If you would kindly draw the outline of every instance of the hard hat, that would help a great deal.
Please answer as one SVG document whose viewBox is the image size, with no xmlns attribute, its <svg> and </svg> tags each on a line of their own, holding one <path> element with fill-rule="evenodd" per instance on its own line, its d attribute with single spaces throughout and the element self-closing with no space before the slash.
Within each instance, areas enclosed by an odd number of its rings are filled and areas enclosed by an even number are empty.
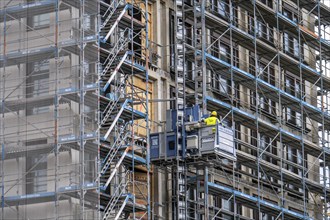
<svg viewBox="0 0 330 220">
<path fill-rule="evenodd" d="M 212 111 L 211 114 L 211 116 L 217 116 L 217 112 L 216 111 Z"/>
</svg>

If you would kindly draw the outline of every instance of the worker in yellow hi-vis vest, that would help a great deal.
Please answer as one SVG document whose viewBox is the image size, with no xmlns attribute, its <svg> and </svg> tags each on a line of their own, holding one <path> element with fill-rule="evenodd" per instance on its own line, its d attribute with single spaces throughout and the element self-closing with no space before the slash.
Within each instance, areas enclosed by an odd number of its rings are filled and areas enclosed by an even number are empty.
<svg viewBox="0 0 330 220">
<path fill-rule="evenodd" d="M 220 121 L 217 117 L 217 113 L 216 111 L 212 111 L 211 114 L 211 116 L 205 119 L 203 119 L 203 122 L 205 122 L 205 124 L 209 126 L 212 125 L 217 125 L 215 124 L 220 123 Z"/>
<path fill-rule="evenodd" d="M 208 126 L 215 126 L 213 127 L 212 130 L 214 134 L 216 131 L 216 129 L 215 125 L 218 123 L 219 125 L 220 123 L 220 121 L 217 117 L 217 113 L 216 111 L 212 111 L 210 117 L 206 118 L 207 119 L 202 119 L 203 122 Z M 222 126 L 224 125 L 221 122 Z"/>
</svg>

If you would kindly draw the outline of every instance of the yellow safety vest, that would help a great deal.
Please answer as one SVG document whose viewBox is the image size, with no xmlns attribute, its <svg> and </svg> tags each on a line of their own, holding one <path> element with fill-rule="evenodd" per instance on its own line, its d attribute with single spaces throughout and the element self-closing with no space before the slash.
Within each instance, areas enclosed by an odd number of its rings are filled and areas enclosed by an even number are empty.
<svg viewBox="0 0 330 220">
<path fill-rule="evenodd" d="M 209 117 L 205 119 L 204 118 L 204 122 L 207 124 L 205 125 L 216 125 L 217 122 L 220 123 L 219 119 L 213 116 Z"/>
</svg>

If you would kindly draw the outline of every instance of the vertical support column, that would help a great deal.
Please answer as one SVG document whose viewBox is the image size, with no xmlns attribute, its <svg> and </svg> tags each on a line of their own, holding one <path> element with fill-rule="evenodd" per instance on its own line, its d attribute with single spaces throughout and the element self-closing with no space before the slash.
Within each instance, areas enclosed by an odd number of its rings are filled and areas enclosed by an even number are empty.
<svg viewBox="0 0 330 220">
<path fill-rule="evenodd" d="M 4 206 L 5 208 L 4 203 L 5 203 L 4 186 L 5 186 L 4 179 L 4 167 L 5 151 L 5 146 L 3 142 L 1 146 L 2 150 L 1 165 L 1 184 L 2 182 L 1 187 L 1 211 L 2 209 L 1 215 L 1 219 L 4 219 Z M 4 137 L 3 134 L 3 132 L 1 132 L 2 137 Z M 1 109 L 4 110 L 3 106 Z M 4 119 L 4 118 L 5 117 L 1 118 Z"/>
<path fill-rule="evenodd" d="M 256 101 L 255 99 L 256 106 L 255 104 L 256 114 L 256 123 L 257 143 L 257 172 L 256 176 L 258 180 L 257 182 L 258 186 L 257 192 L 258 196 L 258 200 L 257 204 L 258 210 L 258 220 L 260 215 L 259 213 L 261 213 L 260 203 L 261 195 L 261 189 L 260 176 L 259 178 L 260 172 L 260 142 L 259 125 L 258 121 L 259 115 L 259 101 L 258 86 L 258 82 L 259 81 L 255 80 L 255 95 Z M 257 79 L 259 77 L 258 70 L 258 64 L 257 45 L 257 31 L 254 31 L 254 56 L 255 74 Z M 254 27 L 256 28 L 258 24 L 257 22 L 256 1 L 257 0 L 253 0 L 253 11 Z"/>
<path fill-rule="evenodd" d="M 137 190 L 135 189 L 137 188 L 135 182 L 135 162 L 134 158 L 135 150 L 133 146 L 132 149 L 132 156 L 133 154 L 132 163 L 132 172 L 130 173 L 131 179 L 127 178 L 124 182 L 128 183 L 127 184 L 131 183 L 132 187 L 133 201 L 133 219 L 137 218 L 136 217 L 136 213 L 135 210 L 136 208 L 135 203 L 136 199 L 135 194 Z M 134 34 L 135 36 L 134 28 L 134 24 L 132 19 L 131 18 L 130 25 L 130 29 L 129 34 L 128 32 L 130 38 L 132 47 L 131 48 L 131 54 L 133 55 L 134 53 Z M 130 88 L 131 90 L 131 97 L 133 100 L 134 94 L 134 83 L 133 68 L 131 68 L 129 75 L 131 82 Z M 145 7 L 144 15 L 145 14 L 145 36 L 146 40 L 148 38 L 146 30 L 147 28 L 148 23 L 147 8 L 148 7 L 145 1 L 142 1 L 142 5 L 143 3 Z M 134 117 L 132 113 L 131 118 L 132 122 L 133 120 L 130 137 L 131 135 L 131 145 L 134 146 L 134 128 L 135 130 L 134 123 Z M 148 73 L 147 68 L 148 70 L 148 65 L 147 50 L 145 50 L 146 60 L 146 67 L 145 71 L 146 77 L 146 91 L 148 86 L 147 80 L 148 82 L 147 75 Z M 132 16 L 133 18 L 134 16 L 134 9 L 133 11 L 134 4 L 134 0 L 131 0 L 130 3 L 133 6 L 131 10 Z M 147 212 L 149 213 L 148 207 L 149 203 L 148 204 L 149 192 L 149 187 L 147 186 L 148 195 L 147 200 Z M 134 58 L 133 56 L 131 58 L 131 62 L 134 63 Z M 147 90 L 144 95 L 148 96 Z M 145 46 L 147 46 L 147 43 L 145 39 Z M 146 119 L 146 126 L 148 122 L 147 120 L 149 119 Z M 149 178 L 148 175 L 148 170 L 147 173 L 147 179 Z M 147 106 L 146 108 L 146 114 L 147 112 Z M 143 51 L 141 51 L 142 55 Z M 147 217 L 149 218 L 148 214 Z M 148 117 L 148 115 L 145 116 Z"/>
<path fill-rule="evenodd" d="M 185 8 L 183 0 L 175 0 L 175 21 L 176 23 L 174 33 L 176 33 L 175 42 L 175 57 L 174 61 L 175 65 L 175 73 L 176 95 L 176 105 L 175 107 L 177 112 L 176 119 L 177 122 L 176 127 L 176 141 L 177 145 L 176 156 L 175 168 L 176 173 L 172 175 L 175 180 L 175 192 L 172 193 L 175 198 L 175 202 L 173 199 L 173 202 L 176 206 L 173 211 L 173 216 L 177 219 L 186 219 L 187 217 L 186 207 L 185 182 L 185 175 L 186 165 L 183 159 L 185 156 L 185 139 L 184 122 L 186 102 L 186 78 L 185 55 Z"/>
<path fill-rule="evenodd" d="M 306 208 L 307 206 L 306 197 L 308 197 L 308 191 L 306 196 L 306 177 L 308 170 L 308 166 L 307 169 L 308 163 L 307 159 L 307 154 L 305 154 L 304 137 L 304 128 L 302 127 L 300 134 L 301 138 L 301 150 L 302 170 L 302 180 L 303 200 L 303 213 L 304 217 L 307 217 L 308 215 Z M 298 29 L 298 38 L 299 62 L 299 66 L 300 96 L 299 104 L 300 106 L 300 118 L 297 118 L 297 115 L 295 120 L 300 120 L 301 124 L 303 125 L 303 117 L 304 113 L 303 100 L 303 92 L 302 94 L 304 83 L 303 85 L 302 70 L 303 59 L 302 58 L 303 54 L 301 53 L 303 49 L 301 46 L 302 42 L 301 35 L 301 31 L 299 27 Z M 298 24 L 301 24 L 302 20 L 300 5 L 300 1 L 297 1 L 298 15 Z M 297 151 L 297 163 L 299 163 L 298 160 L 299 160 L 298 155 L 299 154 Z M 295 50 L 295 44 L 293 50 Z"/>
<path fill-rule="evenodd" d="M 198 104 L 202 106 L 202 110 L 203 114 L 207 114 L 206 95 L 207 97 L 206 88 L 207 79 L 206 64 L 206 38 L 205 15 L 205 0 L 194 0 L 193 8 L 194 14 L 194 45 L 195 49 L 194 53 L 195 59 L 195 70 L 194 68 L 195 76 L 195 104 Z M 202 99 L 200 99 L 200 93 L 202 93 Z"/>
<path fill-rule="evenodd" d="M 187 198 L 186 191 L 186 180 L 185 176 L 186 164 L 185 164 L 180 160 L 175 161 L 177 162 L 176 166 L 172 166 L 172 189 L 173 187 L 172 196 L 172 212 L 173 212 L 172 217 L 173 219 L 177 219 L 179 220 L 188 218 L 187 217 L 187 211 L 186 196 Z"/>
<path fill-rule="evenodd" d="M 206 165 L 204 169 L 204 214 L 205 212 L 204 217 L 204 219 L 207 220 L 209 219 L 209 214 L 208 197 L 208 166 Z"/>
<path fill-rule="evenodd" d="M 60 146 L 58 143 L 58 119 L 59 115 L 58 111 L 59 105 L 58 95 L 56 94 L 55 94 L 54 101 L 54 117 L 55 123 L 54 128 L 55 132 L 54 137 L 54 144 L 55 168 L 55 181 L 54 185 L 55 189 L 55 199 L 54 203 L 55 207 L 55 219 L 58 219 L 59 217 L 60 212 L 59 211 L 59 197 L 58 193 L 59 181 L 60 181 L 58 169 L 59 163 L 59 150 Z M 56 74 L 55 81 L 55 86 L 57 83 L 57 72 Z M 57 89 L 55 89 L 55 93 L 56 93 L 57 93 Z M 55 88 L 57 87 L 56 85 Z"/>
<path fill-rule="evenodd" d="M 97 193 L 97 219 L 101 219 L 101 208 L 100 210 L 101 202 L 101 198 L 100 194 L 101 188 L 101 174 L 100 176 L 101 170 L 102 162 L 100 154 L 101 153 L 100 146 L 101 143 L 100 138 L 100 129 L 97 129 L 96 136 L 97 134 L 97 144 L 98 148 L 97 157 L 96 179 Z M 100 24 L 101 26 L 101 15 L 100 4 L 97 4 L 98 9 L 97 10 L 97 18 L 96 27 L 98 53 L 97 54 L 97 61 L 96 68 L 97 76 L 97 80 L 96 82 L 100 82 L 101 78 L 101 74 L 102 72 L 100 66 L 101 68 L 100 53 L 100 47 L 101 41 L 100 37 L 101 29 Z M 100 95 L 100 86 L 98 86 L 97 91 L 97 95 L 98 99 L 97 104 L 97 116 L 96 114 L 97 120 L 97 128 L 101 127 L 100 119 L 101 121 L 101 113 L 100 108 L 101 110 Z M 99 83 L 97 84 L 100 85 Z"/>
<path fill-rule="evenodd" d="M 209 219 L 209 215 L 208 196 L 208 165 L 206 164 L 197 164 L 196 167 L 196 214 L 196 218 L 197 220 L 201 220 L 205 219 L 205 220 Z"/>
<path fill-rule="evenodd" d="M 197 213 L 196 218 L 198 220 L 202 220 L 201 213 L 201 209 L 202 205 L 201 202 L 203 202 L 201 197 L 202 190 L 201 187 L 202 187 L 201 184 L 200 175 L 200 171 L 198 166 L 196 166 L 196 205 L 197 203 L 196 208 L 196 215 Z"/>
<path fill-rule="evenodd" d="M 279 100 L 278 104 L 278 108 L 279 120 L 278 120 L 280 132 L 279 135 L 279 148 L 278 152 L 280 155 L 280 180 L 282 183 L 284 182 L 283 178 L 284 160 L 285 151 L 284 146 L 282 140 L 282 118 L 283 114 L 282 109 L 282 102 L 280 93 L 278 93 L 278 100 Z M 281 90 L 282 81 L 282 77 L 281 64 L 280 57 L 281 56 L 277 55 L 277 59 L 278 79 L 278 86 Z M 284 190 L 284 185 L 285 184 L 281 184 L 280 188 L 281 192 L 280 199 L 280 205 L 283 209 L 285 205 Z M 278 42 L 281 42 L 281 34 L 279 31 L 279 19 L 277 15 L 276 20 L 277 27 L 276 25 L 277 34 L 277 38 Z M 280 13 L 280 0 L 276 0 L 276 13 Z M 281 219 L 284 219 L 284 212 L 281 212 Z"/>
<path fill-rule="evenodd" d="M 55 150 L 54 148 L 55 162 L 55 193 L 55 219 L 57 220 L 59 217 L 60 212 L 59 211 L 59 200 L 58 189 L 59 185 L 58 182 L 60 181 L 58 169 L 59 163 L 59 149 L 60 145 L 58 143 L 58 122 L 59 114 L 58 110 L 59 106 L 58 85 L 58 75 L 59 71 L 58 67 L 59 59 L 59 47 L 58 43 L 59 31 L 59 3 L 60 2 L 56 1 L 55 6 L 55 37 L 55 68 L 55 87 L 54 108 L 54 131 L 55 129 L 54 136 L 54 144 Z"/>
<path fill-rule="evenodd" d="M 184 109 L 186 103 L 185 102 L 186 95 L 185 86 L 185 78 L 186 74 L 185 69 L 185 37 L 186 39 L 185 32 L 185 20 L 184 0 L 175 0 L 175 19 L 174 32 L 176 35 L 174 45 L 174 52 L 175 50 L 174 59 L 175 76 L 176 94 L 176 109 Z"/>
<path fill-rule="evenodd" d="M 201 2 L 201 26 L 202 24 L 201 31 L 202 36 L 201 34 L 202 40 L 201 38 L 202 48 L 202 61 L 201 65 L 202 71 L 202 97 L 203 95 L 202 104 L 202 110 L 203 114 L 205 114 L 207 113 L 206 96 L 207 98 L 206 85 L 207 81 L 206 62 L 206 36 L 205 17 L 205 0 L 200 0 Z"/>
<path fill-rule="evenodd" d="M 5 95 L 5 83 L 6 75 L 5 77 L 6 69 L 6 9 L 4 9 L 3 33 L 3 54 L 2 54 L 4 58 L 3 69 L 1 79 L 2 88 L 1 105 L 2 114 L 0 122 L 1 135 L 2 139 L 1 148 L 2 153 L 1 162 L 1 219 L 4 219 L 5 215 L 4 213 L 5 201 L 5 191 L 4 189 L 5 185 L 5 181 L 4 177 L 5 173 L 4 166 L 5 160 L 4 162 L 5 156 L 5 110 L 5 101 L 4 103 Z"/>
<path fill-rule="evenodd" d="M 236 125 L 234 119 L 234 115 L 233 106 L 235 105 L 234 101 L 236 100 L 236 87 L 233 74 L 234 74 L 233 70 L 234 62 L 236 62 L 236 58 L 234 53 L 233 42 L 233 38 L 232 27 L 236 24 L 236 20 L 235 15 L 236 15 L 235 11 L 233 11 L 237 9 L 233 7 L 233 1 L 229 0 L 229 4 L 230 22 L 230 26 L 231 26 L 229 31 L 230 39 L 230 71 L 231 91 L 231 124 L 234 135 L 236 132 Z M 233 160 L 232 173 L 232 180 L 234 190 L 236 188 L 235 173 L 235 168 L 236 164 Z M 236 215 L 237 211 L 236 196 L 234 193 L 231 196 L 233 197 L 234 211 L 234 215 Z M 235 139 L 234 142 L 234 146 L 232 147 L 236 148 L 237 144 L 235 144 Z M 236 149 L 233 150 L 236 151 Z"/>
<path fill-rule="evenodd" d="M 324 114 L 326 113 L 324 107 L 324 103 L 328 104 L 328 98 L 324 101 L 324 97 L 327 93 L 323 87 L 323 80 L 324 74 L 326 77 L 326 73 L 324 73 L 323 66 L 323 56 L 322 45 L 320 41 L 319 42 L 319 54 L 320 70 L 319 68 L 320 75 L 321 89 L 320 87 L 321 99 L 322 123 L 323 126 L 321 126 L 322 130 L 320 131 L 322 132 L 321 137 L 321 141 L 319 141 L 319 144 L 321 144 L 322 151 L 323 169 L 323 194 L 324 192 L 323 199 L 323 211 L 322 216 L 328 216 L 329 211 L 328 213 L 327 186 L 327 181 L 329 181 L 327 175 L 327 166 L 326 155 L 325 148 L 326 150 L 325 141 L 325 121 Z M 321 25 L 320 2 L 319 0 L 317 3 L 317 9 L 318 17 L 317 21 L 318 29 L 318 36 L 325 36 L 325 32 L 324 34 L 322 34 Z M 325 68 L 327 68 L 326 64 L 327 60 L 325 59 L 324 64 L 325 62 Z"/>
<path fill-rule="evenodd" d="M 149 220 L 151 219 L 150 198 L 150 192 L 151 194 L 150 185 L 150 142 L 149 115 L 149 35 L 148 18 L 149 20 L 148 13 L 148 0 L 145 0 L 145 32 L 146 40 L 145 38 L 146 58 L 146 66 L 145 70 L 146 80 L 146 89 L 145 93 L 146 99 L 145 107 L 146 109 L 146 119 L 145 117 L 146 123 L 146 152 L 147 172 L 147 219 Z"/>
<path fill-rule="evenodd" d="M 80 84 L 79 86 L 80 92 L 79 90 L 80 102 L 79 100 L 80 121 L 79 126 L 80 124 L 79 137 L 80 137 L 79 142 L 80 148 L 79 155 L 80 179 L 79 183 L 80 189 L 80 219 L 85 219 L 85 192 L 84 188 L 85 182 L 85 165 L 84 138 L 84 94 L 84 74 L 85 76 L 84 67 L 84 37 L 85 7 L 84 9 L 85 4 L 85 0 L 80 0 L 80 7 L 79 11 L 80 17 L 80 26 L 79 24 L 80 32 L 79 30 L 80 36 L 80 42 L 79 49 L 80 47 L 79 66 L 79 70 L 80 74 L 79 79 Z"/>
</svg>

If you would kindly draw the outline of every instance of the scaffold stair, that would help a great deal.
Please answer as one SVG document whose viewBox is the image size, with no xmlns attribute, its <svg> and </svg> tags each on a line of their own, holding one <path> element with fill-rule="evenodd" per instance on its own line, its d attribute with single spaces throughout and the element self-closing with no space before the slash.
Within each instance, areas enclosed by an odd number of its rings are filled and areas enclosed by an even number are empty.
<svg viewBox="0 0 330 220">
<path fill-rule="evenodd" d="M 106 73 L 104 77 L 102 77 L 102 80 L 106 81 L 105 85 L 103 87 L 103 91 L 107 91 L 106 90 L 112 82 L 115 77 L 117 74 L 122 65 L 127 58 L 128 55 L 132 53 L 129 51 L 127 51 L 119 60 L 118 58 L 119 62 L 112 66 L 114 67 L 114 68 L 109 75 L 107 74 Z"/>
<path fill-rule="evenodd" d="M 120 216 L 124 208 L 128 201 L 128 200 L 132 198 L 132 194 L 127 194 L 126 192 L 128 185 L 127 179 L 129 179 L 129 171 L 127 171 L 116 188 L 111 197 L 107 205 L 104 210 L 103 220 L 110 219 L 118 219 Z M 120 208 L 118 212 L 114 211 L 116 210 L 118 206 L 120 206 Z M 120 205 L 120 201 L 123 201 L 121 205 L 121 207 Z"/>
<path fill-rule="evenodd" d="M 107 119 L 103 121 L 102 119 L 102 121 L 105 125 L 106 121 L 108 123 L 110 122 L 111 124 L 109 128 L 103 138 L 104 140 L 107 139 L 114 127 L 116 123 L 121 116 L 124 111 L 127 107 L 131 101 L 130 99 L 126 99 L 123 103 L 117 103 L 120 101 L 115 101 L 117 102 L 113 103 L 114 107 L 111 107 L 107 113 Z"/>
<path fill-rule="evenodd" d="M 103 1 L 101 1 L 100 10 L 102 14 L 101 18 L 102 24 L 100 25 L 100 29 L 103 29 L 107 24 L 119 7 L 124 5 L 125 3 L 125 1 L 121 0 L 117 1 L 113 1 L 109 4 Z"/>
<path fill-rule="evenodd" d="M 113 63 L 118 57 L 117 55 L 122 51 L 124 50 L 126 45 L 128 44 L 131 39 L 131 30 L 128 28 L 127 28 L 122 32 L 119 34 L 121 35 L 120 37 L 114 46 L 110 51 L 107 57 L 103 63 L 102 64 L 103 69 L 101 74 L 100 75 L 101 77 L 108 73 L 108 72 L 113 64 Z"/>
<path fill-rule="evenodd" d="M 131 135 L 131 134 L 132 133 L 129 132 L 125 133 L 124 137 L 120 137 L 114 142 L 113 146 L 109 151 L 102 164 L 101 175 L 104 175 L 105 173 L 108 169 L 110 165 L 114 160 L 115 156 L 119 153 L 118 152 L 127 140 L 127 137 Z"/>
<path fill-rule="evenodd" d="M 125 4 L 127 3 L 123 0 L 118 1 L 120 2 L 113 1 L 109 6 L 107 3 L 103 3 L 105 7 L 107 4 L 109 9 L 105 10 L 103 17 L 102 15 L 103 20 L 104 19 L 102 22 L 101 29 L 102 37 L 102 41 L 105 42 L 107 41 L 118 25 L 121 19 L 128 10 L 132 8 L 133 7 L 129 4 Z M 106 28 L 108 23 L 112 23 L 110 30 Z M 124 7 L 119 7 L 122 6 Z"/>
<path fill-rule="evenodd" d="M 115 110 L 115 108 L 118 108 L 120 104 L 120 100 L 118 97 L 118 99 L 111 101 L 110 101 L 106 107 L 103 112 L 103 117 L 101 121 L 101 126 L 104 126 L 108 120 L 109 119 L 112 117 L 109 117 L 115 115 L 113 114 Z"/>
<path fill-rule="evenodd" d="M 125 151 L 123 153 L 120 158 L 117 162 L 112 162 L 115 163 L 115 166 L 106 182 L 104 186 L 103 185 L 103 189 L 106 189 L 109 185 L 111 181 L 117 172 L 127 154 L 131 149 L 131 147 L 127 147 Z M 107 165 L 107 166 L 111 166 L 110 165 L 112 161 Z"/>
</svg>

